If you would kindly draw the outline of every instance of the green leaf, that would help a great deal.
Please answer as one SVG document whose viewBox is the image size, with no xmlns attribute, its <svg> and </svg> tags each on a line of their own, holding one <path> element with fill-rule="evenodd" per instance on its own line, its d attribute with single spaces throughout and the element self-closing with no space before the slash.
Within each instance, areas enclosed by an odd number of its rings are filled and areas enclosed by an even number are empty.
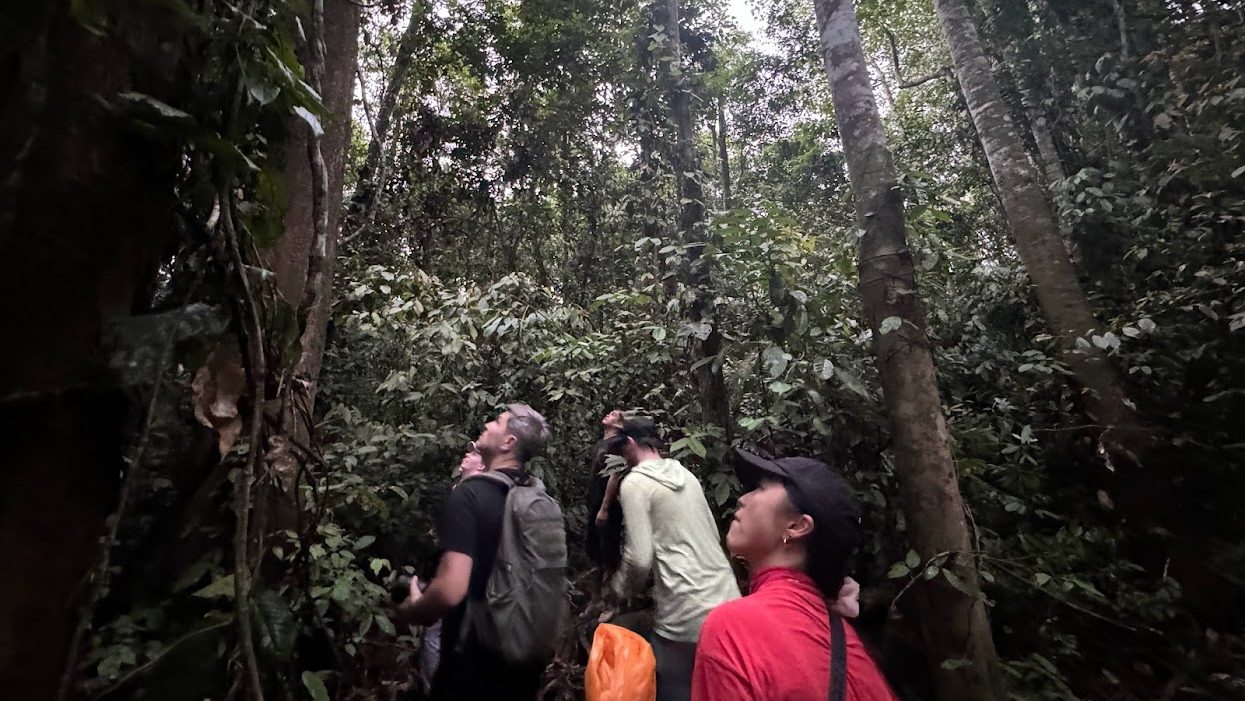
<svg viewBox="0 0 1245 701">
<path fill-rule="evenodd" d="M 932 579 L 938 575 L 941 570 L 939 566 L 932 564 L 926 568 L 922 574 L 922 578 L 927 581 Z"/>
<path fill-rule="evenodd" d="M 835 367 L 831 360 L 825 359 L 822 364 L 820 372 L 820 376 L 822 380 L 828 380 L 834 375 Z"/>
<path fill-rule="evenodd" d="M 204 598 L 228 598 L 232 599 L 234 595 L 234 575 L 231 573 L 215 580 L 208 585 L 194 592 L 193 596 Z"/>
<path fill-rule="evenodd" d="M 301 679 L 302 683 L 309 693 L 313 701 L 329 701 L 330 697 L 323 681 L 318 674 L 309 670 L 302 671 Z"/>
<path fill-rule="evenodd" d="M 374 617 L 374 621 L 378 628 L 390 636 L 396 636 L 396 629 L 392 622 L 387 616 L 380 614 L 376 614 Z"/>
<path fill-rule="evenodd" d="M 897 579 L 907 576 L 911 570 L 904 562 L 897 562 L 891 566 L 887 573 L 887 577 L 891 579 Z"/>
<path fill-rule="evenodd" d="M 903 323 L 903 319 L 897 316 L 889 316 L 882 321 L 879 327 L 879 332 L 883 335 L 887 334 L 899 329 Z"/>
<path fill-rule="evenodd" d="M 842 368 L 835 367 L 834 371 L 839 380 L 847 388 L 863 397 L 868 398 L 869 394 L 862 380 L 854 374 Z"/>
<path fill-rule="evenodd" d="M 247 75 L 245 82 L 249 96 L 257 103 L 261 106 L 265 106 L 271 103 L 279 94 L 281 90 L 280 86 L 270 84 L 251 77 Z"/>
<path fill-rule="evenodd" d="M 776 380 L 767 385 L 769 389 L 779 395 L 783 395 L 790 391 L 793 387 L 791 384 Z"/>
<path fill-rule="evenodd" d="M 116 94 L 117 101 L 134 106 L 143 108 L 153 115 L 169 121 L 195 123 L 195 118 L 189 114 L 151 96 L 136 92 L 127 91 Z"/>
<path fill-rule="evenodd" d="M 1039 586 L 1043 586 L 1051 580 L 1051 576 L 1045 573 L 1039 572 L 1034 575 L 1034 579 L 1035 583 Z"/>
<path fill-rule="evenodd" d="M 772 380 L 782 375 L 787 368 L 792 356 L 784 351 L 780 346 L 775 345 L 771 345 L 764 350 L 761 356 L 767 370 Z"/>
<path fill-rule="evenodd" d="M 909 550 L 905 557 L 905 562 L 909 568 L 915 568 L 919 566 L 921 562 L 919 555 L 913 550 Z"/>
<path fill-rule="evenodd" d="M 942 573 L 945 579 L 954 587 L 966 596 L 974 598 L 977 596 L 961 578 L 949 569 L 943 569 Z"/>
<path fill-rule="evenodd" d="M 686 437 L 687 445 L 692 452 L 703 459 L 707 456 L 707 450 L 704 444 L 695 436 Z"/>
<path fill-rule="evenodd" d="M 372 535 L 364 535 L 357 539 L 354 545 L 354 549 L 361 550 L 371 545 L 377 539 Z"/>
<path fill-rule="evenodd" d="M 293 109 L 294 114 L 307 123 L 316 137 L 320 137 L 324 135 L 324 130 L 318 117 L 304 107 L 296 105 Z"/>
</svg>

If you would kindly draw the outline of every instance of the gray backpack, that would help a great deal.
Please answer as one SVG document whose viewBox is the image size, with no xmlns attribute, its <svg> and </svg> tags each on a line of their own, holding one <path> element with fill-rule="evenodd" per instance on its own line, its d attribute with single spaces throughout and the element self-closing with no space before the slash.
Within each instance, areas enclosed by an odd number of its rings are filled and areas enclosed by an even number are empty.
<svg viewBox="0 0 1245 701">
<path fill-rule="evenodd" d="M 548 662 L 553 656 L 565 621 L 567 585 L 566 573 L 567 557 L 565 522 L 559 505 L 548 495 L 540 479 L 528 475 L 518 482 L 502 472 L 486 472 L 476 476 L 504 484 L 508 489 L 498 550 L 482 602 L 470 601 L 460 641 L 465 641 L 468 625 L 473 630 L 478 644 L 498 654 L 507 662 L 518 665 Z"/>
</svg>

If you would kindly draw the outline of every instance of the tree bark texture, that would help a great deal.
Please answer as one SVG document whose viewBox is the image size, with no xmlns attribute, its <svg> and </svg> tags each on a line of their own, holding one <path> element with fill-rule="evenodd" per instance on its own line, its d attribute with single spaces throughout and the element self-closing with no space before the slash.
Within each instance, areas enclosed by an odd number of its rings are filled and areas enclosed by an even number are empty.
<svg viewBox="0 0 1245 701">
<path fill-rule="evenodd" d="M 81 601 L 92 590 L 86 579 L 97 560 L 106 520 L 115 506 L 126 441 L 125 420 L 132 407 L 107 372 L 101 333 L 110 319 L 145 311 L 159 258 L 175 240 L 173 181 L 178 162 L 177 149 L 131 134 L 97 102 L 133 88 L 130 53 L 117 40 L 92 36 L 75 21 L 64 2 L 34 11 L 27 47 L 0 47 L 0 64 L 7 66 L 0 87 L 0 309 L 6 324 L 6 340 L 0 353 L 0 421 L 6 437 L 0 479 L 0 655 L 0 695 L 18 700 L 54 698 Z"/>
<path fill-rule="evenodd" d="M 707 423 L 719 427 L 728 439 L 732 432 L 729 398 L 722 370 L 722 337 L 717 327 L 713 301 L 711 259 L 704 257 L 703 253 L 708 233 L 705 220 L 705 196 L 701 180 L 703 176 L 695 142 L 695 126 L 692 115 L 690 91 L 682 77 L 682 51 L 679 0 L 661 0 L 665 11 L 656 13 L 665 30 L 665 60 L 659 63 L 659 73 L 666 87 L 670 110 L 676 127 L 676 142 L 672 158 L 680 204 L 679 231 L 687 248 L 688 282 L 694 293 L 689 315 L 691 322 L 711 324 L 711 331 L 699 344 L 698 361 L 711 360 L 701 363 L 695 372 L 700 398 L 703 420 Z"/>
<path fill-rule="evenodd" d="M 917 593 L 921 609 L 921 628 L 939 698 L 945 701 L 991 701 L 1004 698 L 997 657 L 973 559 L 971 541 L 959 488 L 916 284 L 916 275 L 906 240 L 902 197 L 869 77 L 852 0 L 814 0 L 825 72 L 829 77 L 836 116 L 852 183 L 858 226 L 865 231 L 860 243 L 860 287 L 865 315 L 874 335 L 876 360 L 891 425 L 905 511 L 916 551 L 925 561 L 945 551 L 959 554 L 946 566 L 973 595 L 965 594 L 941 576 L 921 585 Z M 964 659 L 970 664 L 954 669 L 943 668 L 944 661 Z"/>
<path fill-rule="evenodd" d="M 1052 128 L 1045 107 L 1042 103 L 1041 92 L 1037 81 L 1033 79 L 1031 71 L 1038 68 L 1032 62 L 1017 58 L 1013 63 L 1018 74 L 1016 80 L 1022 104 L 1037 151 L 1052 209 L 1052 214 L 1056 219 L 1060 237 L 1071 261 L 1075 267 L 1079 259 L 1079 252 L 1072 235 L 1072 230 L 1067 218 L 1060 215 L 1057 209 L 1055 186 L 1066 178 L 1067 174 L 1055 142 Z"/>
<path fill-rule="evenodd" d="M 1117 372 L 1103 352 L 1092 346 L 1078 348 L 1076 341 L 1100 330 L 1061 238 L 1055 218 L 1008 111 L 972 21 L 962 0 L 933 0 L 952 55 L 953 66 L 977 130 L 1017 249 L 1032 281 L 1035 294 L 1048 327 L 1058 339 L 1061 360 L 1069 367 L 1082 388 L 1085 411 L 1102 427 L 1101 443 L 1109 451 L 1136 462 L 1148 439 L 1129 403 Z"/>
</svg>

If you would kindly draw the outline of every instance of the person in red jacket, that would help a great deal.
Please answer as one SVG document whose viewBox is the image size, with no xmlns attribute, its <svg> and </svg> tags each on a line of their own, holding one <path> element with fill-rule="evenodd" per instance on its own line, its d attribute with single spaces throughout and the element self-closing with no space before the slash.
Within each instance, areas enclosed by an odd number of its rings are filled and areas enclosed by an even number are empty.
<svg viewBox="0 0 1245 701">
<path fill-rule="evenodd" d="M 736 470 L 747 492 L 741 497 L 727 536 L 729 552 L 747 562 L 751 573 L 750 595 L 715 607 L 704 622 L 695 660 L 692 687 L 692 701 L 826 701 L 831 698 L 831 616 L 839 617 L 826 604 L 840 596 L 850 555 L 860 541 L 859 510 L 851 486 L 824 463 L 808 458 L 765 459 L 739 450 L 743 461 Z M 841 623 L 845 652 L 840 687 L 843 701 L 897 701 L 895 695 L 849 623 Z"/>
</svg>

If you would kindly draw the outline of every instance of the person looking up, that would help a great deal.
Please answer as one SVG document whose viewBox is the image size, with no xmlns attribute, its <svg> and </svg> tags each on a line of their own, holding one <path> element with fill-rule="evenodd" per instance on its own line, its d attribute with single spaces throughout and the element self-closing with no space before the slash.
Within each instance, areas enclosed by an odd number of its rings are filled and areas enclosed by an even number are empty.
<svg viewBox="0 0 1245 701">
<path fill-rule="evenodd" d="M 692 699 L 700 701 L 896 701 L 896 697 L 851 625 L 827 605 L 827 600 L 849 601 L 859 588 L 844 578 L 849 558 L 860 539 L 859 508 L 850 485 L 821 461 L 799 457 L 770 460 L 739 450 L 742 460 L 736 471 L 745 490 L 726 536 L 729 552 L 747 562 L 751 573 L 750 595 L 715 608 L 704 623 L 694 669 Z"/>
<path fill-rule="evenodd" d="M 621 567 L 612 582 L 616 593 L 623 599 L 652 572 L 655 578 L 653 596 L 656 608 L 654 633 L 650 641 L 656 660 L 658 701 L 686 701 L 691 696 L 691 681 L 697 641 L 706 615 L 721 603 L 739 597 L 740 591 L 720 541 L 720 534 L 698 479 L 678 461 L 661 456 L 662 445 L 655 423 L 649 419 L 635 418 L 623 421 L 610 445 L 610 451 L 623 457 L 630 470 L 618 489 L 625 530 Z"/>
</svg>

